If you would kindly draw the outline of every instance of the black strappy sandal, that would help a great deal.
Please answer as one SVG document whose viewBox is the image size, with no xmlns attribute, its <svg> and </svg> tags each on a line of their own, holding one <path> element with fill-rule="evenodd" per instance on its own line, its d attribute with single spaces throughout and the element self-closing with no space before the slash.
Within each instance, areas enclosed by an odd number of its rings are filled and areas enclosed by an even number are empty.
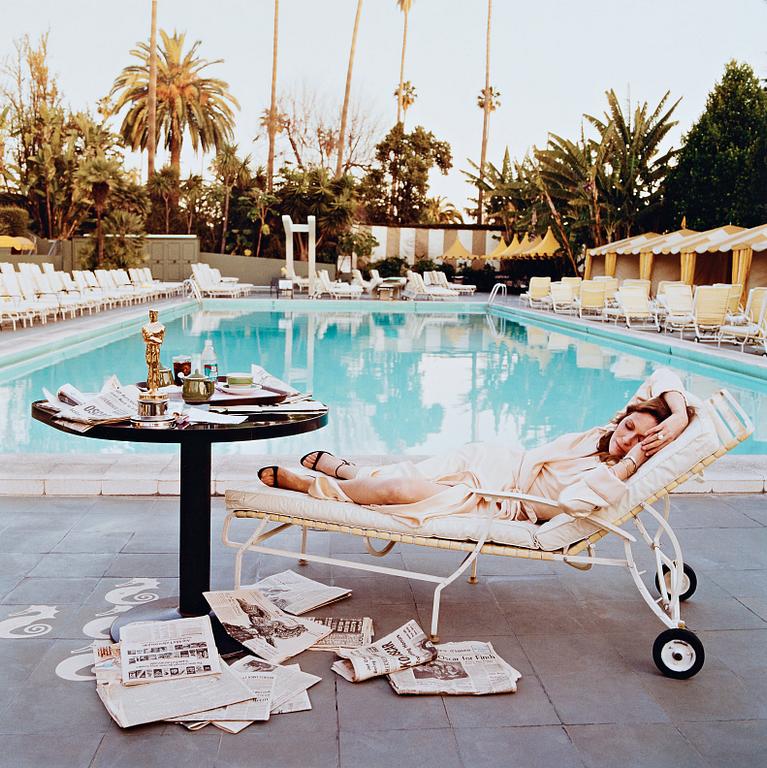
<svg viewBox="0 0 767 768">
<path fill-rule="evenodd" d="M 335 458 L 339 458 L 332 453 L 325 451 L 311 451 L 302 457 L 300 460 L 302 466 L 313 471 L 318 471 L 317 466 L 321 457 L 325 455 Z M 336 478 L 341 480 L 346 478 L 341 478 L 338 472 L 341 467 L 346 466 L 357 466 L 350 462 L 344 459 L 340 459 L 340 464 L 335 469 L 333 474 Z M 306 463 L 306 461 L 313 453 L 317 454 L 313 462 Z"/>
<path fill-rule="evenodd" d="M 263 467 L 258 470 L 257 475 L 259 479 L 262 483 L 268 487 L 279 488 L 278 479 L 278 465 L 272 465 Z M 273 474 L 273 484 L 270 484 L 264 481 L 263 475 L 267 470 L 271 470 Z"/>
</svg>

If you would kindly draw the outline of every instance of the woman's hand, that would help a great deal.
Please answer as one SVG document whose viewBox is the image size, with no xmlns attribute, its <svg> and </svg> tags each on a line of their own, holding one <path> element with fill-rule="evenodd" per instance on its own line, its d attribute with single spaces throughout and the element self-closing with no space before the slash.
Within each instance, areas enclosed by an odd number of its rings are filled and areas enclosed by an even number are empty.
<svg viewBox="0 0 767 768">
<path fill-rule="evenodd" d="M 666 419 L 651 429 L 640 444 L 647 457 L 652 456 L 679 436 L 687 426 L 689 421 L 685 411 L 673 413 Z"/>
<path fill-rule="evenodd" d="M 633 460 L 638 468 L 648 459 L 649 455 L 645 450 L 641 441 L 633 446 L 626 454 L 626 458 L 629 458 Z"/>
</svg>

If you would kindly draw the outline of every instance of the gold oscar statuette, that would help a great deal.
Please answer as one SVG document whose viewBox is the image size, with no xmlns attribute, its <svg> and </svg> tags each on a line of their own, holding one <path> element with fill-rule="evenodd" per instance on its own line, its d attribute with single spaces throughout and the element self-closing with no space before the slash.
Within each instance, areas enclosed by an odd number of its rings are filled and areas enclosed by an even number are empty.
<svg viewBox="0 0 767 768">
<path fill-rule="evenodd" d="M 145 357 L 147 368 L 147 391 L 138 397 L 138 415 L 131 420 L 134 427 L 145 428 L 165 428 L 172 427 L 175 422 L 173 415 L 167 414 L 167 410 L 169 399 L 168 395 L 160 392 L 161 378 L 160 349 L 164 339 L 165 327 L 158 321 L 158 311 L 154 309 L 149 309 L 149 322 L 141 328 L 142 338 L 146 346 Z"/>
</svg>

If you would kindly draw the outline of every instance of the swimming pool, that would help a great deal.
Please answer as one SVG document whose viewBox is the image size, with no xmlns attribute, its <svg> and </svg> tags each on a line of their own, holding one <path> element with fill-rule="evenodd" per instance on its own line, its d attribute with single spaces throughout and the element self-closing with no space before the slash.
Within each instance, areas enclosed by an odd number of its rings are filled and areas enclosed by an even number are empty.
<svg viewBox="0 0 767 768">
<path fill-rule="evenodd" d="M 755 422 L 755 435 L 738 450 L 746 453 L 767 453 L 767 382 L 717 371 L 704 365 L 602 339 L 597 345 L 586 335 L 517 320 L 501 309 L 488 315 L 481 304 L 441 312 L 413 311 L 364 311 L 324 306 L 323 312 L 252 310 L 242 301 L 227 309 L 194 309 L 166 322 L 163 361 L 177 354 L 201 352 L 205 339 L 214 340 L 221 372 L 246 369 L 255 361 L 300 389 L 309 391 L 332 407 L 330 423 L 321 433 L 261 442 L 216 446 L 217 453 L 303 453 L 316 446 L 358 454 L 406 453 L 416 455 L 434 454 L 472 440 L 519 440 L 528 447 L 569 431 L 577 431 L 609 420 L 656 365 L 665 364 L 677 371 L 691 390 L 703 396 L 724 385 L 729 387 Z M 98 348 L 52 352 L 34 371 L 8 369 L 0 382 L 0 427 L 6 452 L 110 452 L 115 453 L 172 451 L 174 447 L 89 440 L 60 433 L 29 419 L 29 402 L 42 396 L 42 386 L 53 391 L 67 381 L 86 391 L 96 391 L 113 372 L 125 383 L 145 379 L 143 343 L 135 327 Z"/>
</svg>

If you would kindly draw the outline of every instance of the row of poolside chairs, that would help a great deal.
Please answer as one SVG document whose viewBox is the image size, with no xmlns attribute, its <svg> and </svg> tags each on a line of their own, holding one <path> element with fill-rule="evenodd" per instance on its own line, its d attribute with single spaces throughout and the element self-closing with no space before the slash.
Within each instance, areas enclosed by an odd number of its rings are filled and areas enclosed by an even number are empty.
<svg viewBox="0 0 767 768">
<path fill-rule="evenodd" d="M 440 271 L 426 271 L 423 276 L 416 272 L 408 270 L 406 274 L 407 281 L 402 294 L 405 298 L 416 300 L 446 300 L 456 298 L 461 295 L 473 295 L 476 290 L 476 286 L 449 282 L 445 274 Z"/>
<path fill-rule="evenodd" d="M 556 313 L 603 321 L 624 322 L 629 329 L 648 328 L 668 333 L 691 334 L 696 342 L 732 343 L 744 350 L 747 344 L 767 351 L 767 288 L 753 288 L 749 292 L 745 309 L 741 305 L 742 285 L 721 283 L 694 287 L 680 281 L 660 281 L 655 299 L 650 298 L 650 280 L 626 279 L 619 286 L 617 278 L 599 277 L 584 282 L 579 278 L 564 278 L 559 282 L 551 282 L 550 278 L 532 277 L 527 294 L 522 295 L 531 308 L 550 309 Z"/>
<path fill-rule="evenodd" d="M 18 272 L 12 263 L 0 263 L 0 327 L 7 322 L 15 330 L 19 322 L 25 327 L 37 321 L 44 325 L 50 320 L 70 318 L 103 310 L 172 296 L 183 292 L 183 283 L 156 281 L 148 268 L 97 270 L 74 270 L 71 274 L 56 270 L 52 263 L 37 264 L 27 263 L 18 264 Z"/>
<path fill-rule="evenodd" d="M 254 284 L 239 282 L 239 278 L 233 277 L 222 277 L 220 271 L 203 262 L 192 263 L 192 279 L 200 293 L 203 297 L 220 298 L 240 298 L 248 295 L 255 288 Z"/>
</svg>

